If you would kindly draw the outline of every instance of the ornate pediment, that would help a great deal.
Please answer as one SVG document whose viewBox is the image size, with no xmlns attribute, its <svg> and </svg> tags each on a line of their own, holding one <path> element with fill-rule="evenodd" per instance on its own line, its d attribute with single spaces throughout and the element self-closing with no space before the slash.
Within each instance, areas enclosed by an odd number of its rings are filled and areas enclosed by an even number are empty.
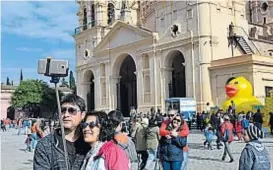
<svg viewBox="0 0 273 170">
<path fill-rule="evenodd" d="M 126 45 L 142 41 L 150 38 L 152 39 L 153 38 L 153 34 L 151 31 L 136 27 L 133 26 L 120 21 L 117 21 L 106 35 L 95 48 L 94 50 L 95 52 L 102 51 L 106 49 L 111 49 L 116 48 L 122 46 L 126 46 Z"/>
</svg>

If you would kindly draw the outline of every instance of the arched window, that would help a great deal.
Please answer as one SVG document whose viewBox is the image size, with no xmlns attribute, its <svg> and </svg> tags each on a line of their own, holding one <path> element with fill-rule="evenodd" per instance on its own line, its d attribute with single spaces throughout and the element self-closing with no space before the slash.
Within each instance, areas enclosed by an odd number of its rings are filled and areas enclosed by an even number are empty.
<svg viewBox="0 0 273 170">
<path fill-rule="evenodd" d="M 91 23 L 92 27 L 95 26 L 95 11 L 94 4 L 91 4 Z"/>
<path fill-rule="evenodd" d="M 108 6 L 108 24 L 110 24 L 114 21 L 115 17 L 115 9 L 113 4 L 111 3 L 109 3 Z"/>
<path fill-rule="evenodd" d="M 88 9 L 84 8 L 83 13 L 83 30 L 86 30 L 87 28 L 87 10 Z"/>
</svg>

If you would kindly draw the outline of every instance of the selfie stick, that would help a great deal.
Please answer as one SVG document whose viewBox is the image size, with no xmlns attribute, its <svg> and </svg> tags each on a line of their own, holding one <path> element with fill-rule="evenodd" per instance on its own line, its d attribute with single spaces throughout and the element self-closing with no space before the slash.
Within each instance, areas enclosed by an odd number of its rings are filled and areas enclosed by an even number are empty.
<svg viewBox="0 0 273 170">
<path fill-rule="evenodd" d="M 66 142 L 65 137 L 65 132 L 64 130 L 63 121 L 61 116 L 62 112 L 61 114 L 61 109 L 59 97 L 58 88 L 57 84 L 59 81 L 59 77 L 50 77 L 52 78 L 50 82 L 53 83 L 54 83 L 55 87 L 56 96 L 57 100 L 58 112 L 61 129 L 61 133 L 63 142 L 64 151 L 65 155 L 66 169 L 69 170 L 69 164 L 67 150 Z"/>
<path fill-rule="evenodd" d="M 59 82 L 60 77 L 66 77 L 68 74 L 68 69 L 67 67 L 66 74 L 51 74 L 50 71 L 50 66 L 51 62 L 54 62 L 51 59 L 51 57 L 47 57 L 45 65 L 45 72 L 41 71 L 41 73 L 39 71 L 37 72 L 41 74 L 42 73 L 46 76 L 51 77 L 50 83 L 54 83 L 55 87 L 56 96 L 58 109 L 59 120 L 61 128 L 61 132 L 63 144 L 65 157 L 66 166 L 66 170 L 68 170 L 70 169 L 68 156 L 66 143 L 65 134 L 63 123 L 60 103 L 59 95 L 58 91 L 58 87 L 57 85 Z M 44 66 L 43 63 L 42 65 Z"/>
</svg>

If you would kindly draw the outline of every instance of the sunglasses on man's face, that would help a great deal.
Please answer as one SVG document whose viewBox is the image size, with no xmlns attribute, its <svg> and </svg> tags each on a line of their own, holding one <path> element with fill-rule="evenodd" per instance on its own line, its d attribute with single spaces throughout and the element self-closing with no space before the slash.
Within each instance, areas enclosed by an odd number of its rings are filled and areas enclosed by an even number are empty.
<svg viewBox="0 0 273 170">
<path fill-rule="evenodd" d="M 168 117 L 174 117 L 176 115 L 173 114 L 169 114 Z"/>
<path fill-rule="evenodd" d="M 88 127 L 91 129 L 95 127 L 98 127 L 100 125 L 96 122 L 90 121 L 92 122 L 86 123 L 88 122 L 82 122 L 81 125 L 84 130 L 87 126 Z"/>
<path fill-rule="evenodd" d="M 72 115 L 76 115 L 78 111 L 81 111 L 77 109 L 72 107 L 62 107 L 61 109 L 61 113 L 64 114 L 68 111 L 68 113 Z"/>
</svg>

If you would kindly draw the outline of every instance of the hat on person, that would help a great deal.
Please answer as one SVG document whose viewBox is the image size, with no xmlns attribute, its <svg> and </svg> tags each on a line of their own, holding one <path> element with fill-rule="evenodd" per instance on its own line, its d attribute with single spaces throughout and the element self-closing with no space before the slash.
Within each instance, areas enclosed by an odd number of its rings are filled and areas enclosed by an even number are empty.
<svg viewBox="0 0 273 170">
<path fill-rule="evenodd" d="M 250 140 L 255 140 L 255 139 L 257 140 L 259 138 L 264 138 L 264 134 L 260 129 L 253 125 L 250 125 L 247 130 L 247 135 L 248 135 Z"/>
<path fill-rule="evenodd" d="M 230 120 L 230 117 L 228 115 L 224 115 L 223 119 L 224 117 L 224 120 Z"/>
</svg>

